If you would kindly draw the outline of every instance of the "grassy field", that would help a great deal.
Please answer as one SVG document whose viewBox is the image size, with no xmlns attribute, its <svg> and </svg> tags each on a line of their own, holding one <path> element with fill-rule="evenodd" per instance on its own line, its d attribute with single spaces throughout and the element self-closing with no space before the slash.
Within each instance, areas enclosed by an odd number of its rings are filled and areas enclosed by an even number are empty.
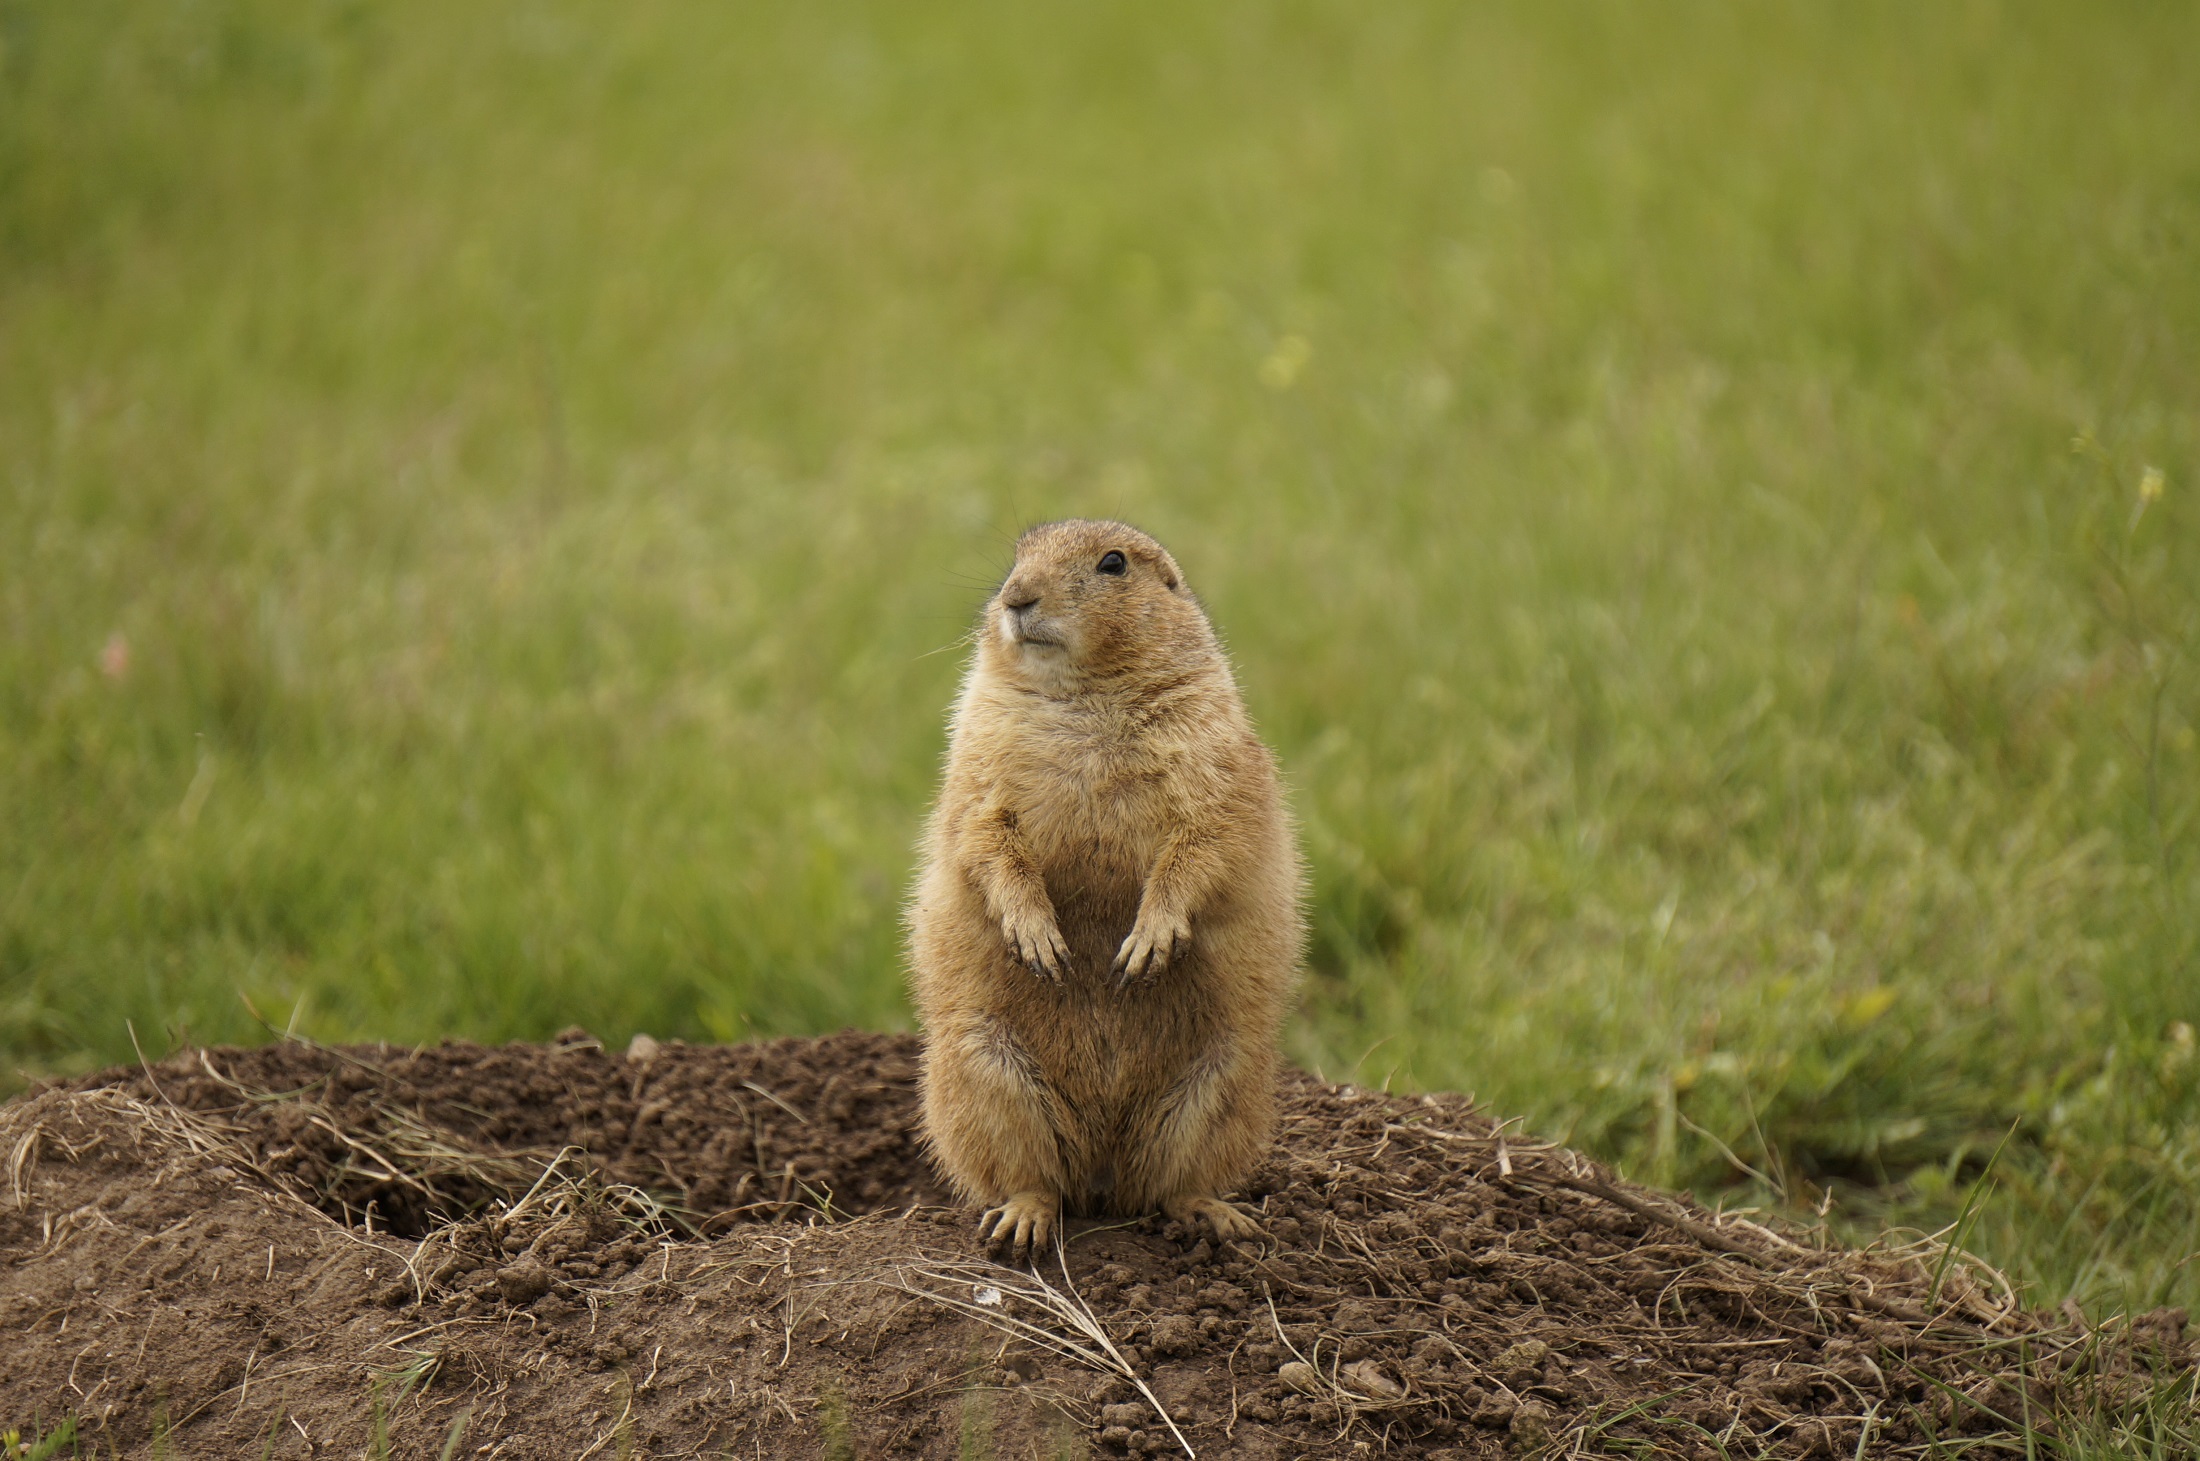
<svg viewBox="0 0 2200 1461">
<path fill-rule="evenodd" d="M 1028 520 L 1124 515 L 1171 543 L 1232 646 L 1251 705 L 1287 768 L 1315 872 L 1315 954 L 1293 1054 L 1334 1077 L 1469 1090 L 1648 1179 L 1739 1202 L 1819 1203 L 1856 1228 L 1950 1222 L 1986 1174 L 1965 1233 L 2047 1302 L 2200 1304 L 2200 115 L 2200 8 L 2170 4 L 1208 4 L 431 5 L 403 0 L 0 0 L 0 1063 L 10 1084 L 191 1041 L 264 1039 L 254 1016 L 325 1039 L 539 1038 L 563 1026 L 707 1039 L 906 1023 L 896 919 L 970 619 Z"/>
</svg>

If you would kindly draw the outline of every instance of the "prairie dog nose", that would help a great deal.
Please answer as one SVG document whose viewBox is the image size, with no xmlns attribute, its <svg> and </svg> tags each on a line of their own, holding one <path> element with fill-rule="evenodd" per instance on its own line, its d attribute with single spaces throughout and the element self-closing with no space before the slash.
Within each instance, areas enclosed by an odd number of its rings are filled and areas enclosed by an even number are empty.
<svg viewBox="0 0 2200 1461">
<path fill-rule="evenodd" d="M 1037 590 L 1024 585 L 1012 584 L 1002 589 L 1001 600 L 1003 606 L 1013 612 L 1019 613 L 1037 604 L 1041 596 Z"/>
</svg>

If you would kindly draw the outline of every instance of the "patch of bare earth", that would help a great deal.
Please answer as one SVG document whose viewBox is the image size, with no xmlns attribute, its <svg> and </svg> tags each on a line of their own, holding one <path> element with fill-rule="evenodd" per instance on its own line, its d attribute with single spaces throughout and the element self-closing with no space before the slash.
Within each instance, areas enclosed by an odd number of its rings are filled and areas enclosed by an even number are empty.
<svg viewBox="0 0 2200 1461">
<path fill-rule="evenodd" d="M 2090 1332 L 2022 1308 L 1985 1267 L 1931 1244 L 1859 1252 L 1618 1181 L 1582 1156 L 1518 1137 L 1455 1097 L 1396 1097 L 1289 1076 L 1279 1143 L 1245 1194 L 1275 1240 L 1265 1251 L 1223 1249 L 1167 1221 L 1073 1224 L 1067 1247 L 1028 1270 L 992 1265 L 971 1247 L 972 1215 L 948 1207 L 914 1140 L 914 1037 L 855 1034 L 727 1048 L 666 1044 L 613 1055 L 577 1032 L 549 1046 L 209 1049 L 27 1095 L 0 1108 L 0 1425 L 35 1431 L 71 1416 L 99 1454 L 390 1456 L 1042 1457 L 1192 1452 L 1202 1457 L 1612 1455 L 1889 1456 L 2044 1427 L 2079 1397 L 2111 1401 L 2194 1359 L 2180 1312 Z"/>
</svg>

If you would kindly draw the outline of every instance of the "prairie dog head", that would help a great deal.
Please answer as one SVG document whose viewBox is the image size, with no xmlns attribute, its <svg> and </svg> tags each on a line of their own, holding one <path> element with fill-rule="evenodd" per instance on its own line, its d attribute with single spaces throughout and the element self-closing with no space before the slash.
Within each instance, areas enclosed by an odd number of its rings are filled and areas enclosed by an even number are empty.
<svg viewBox="0 0 2200 1461">
<path fill-rule="evenodd" d="M 1100 684 L 1179 676 L 1213 658 L 1216 649 L 1203 613 L 1191 595 L 1174 560 L 1158 542 L 1134 528 L 1110 521 L 1067 520 L 1033 527 L 1019 538 L 1014 568 L 986 607 L 980 638 L 980 663 L 994 674 L 1047 695 L 1068 695 Z"/>
</svg>

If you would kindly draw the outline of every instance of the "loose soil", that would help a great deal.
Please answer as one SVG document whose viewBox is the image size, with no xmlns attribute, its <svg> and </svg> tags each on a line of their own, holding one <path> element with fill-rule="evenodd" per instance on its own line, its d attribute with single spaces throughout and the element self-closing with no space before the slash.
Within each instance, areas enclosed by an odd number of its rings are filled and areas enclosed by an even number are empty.
<svg viewBox="0 0 2200 1461">
<path fill-rule="evenodd" d="M 30 1093 L 0 1108 L 0 1425 L 39 1435 L 70 1419 L 86 1452 L 229 1457 L 1059 1457 L 1194 1453 L 1203 1457 L 1576 1455 L 1871 1457 L 2014 1434 L 2070 1407 L 2135 1401 L 2195 1359 L 2181 1311 L 2095 1329 L 2027 1311 L 1986 1267 L 1928 1242 L 1863 1251 L 1621 1182 L 1580 1155 L 1528 1139 L 1453 1096 L 1400 1097 L 1288 1075 L 1275 1152 L 1242 1193 L 1273 1239 L 1263 1250 L 1223 1248 L 1166 1220 L 1071 1224 L 1066 1247 L 1019 1271 L 989 1261 L 972 1246 L 973 1214 L 950 1206 L 914 1138 L 915 1037 L 857 1034 L 726 1048 L 643 1041 L 620 1053 L 573 1032 L 550 1045 L 209 1049 Z"/>
</svg>

